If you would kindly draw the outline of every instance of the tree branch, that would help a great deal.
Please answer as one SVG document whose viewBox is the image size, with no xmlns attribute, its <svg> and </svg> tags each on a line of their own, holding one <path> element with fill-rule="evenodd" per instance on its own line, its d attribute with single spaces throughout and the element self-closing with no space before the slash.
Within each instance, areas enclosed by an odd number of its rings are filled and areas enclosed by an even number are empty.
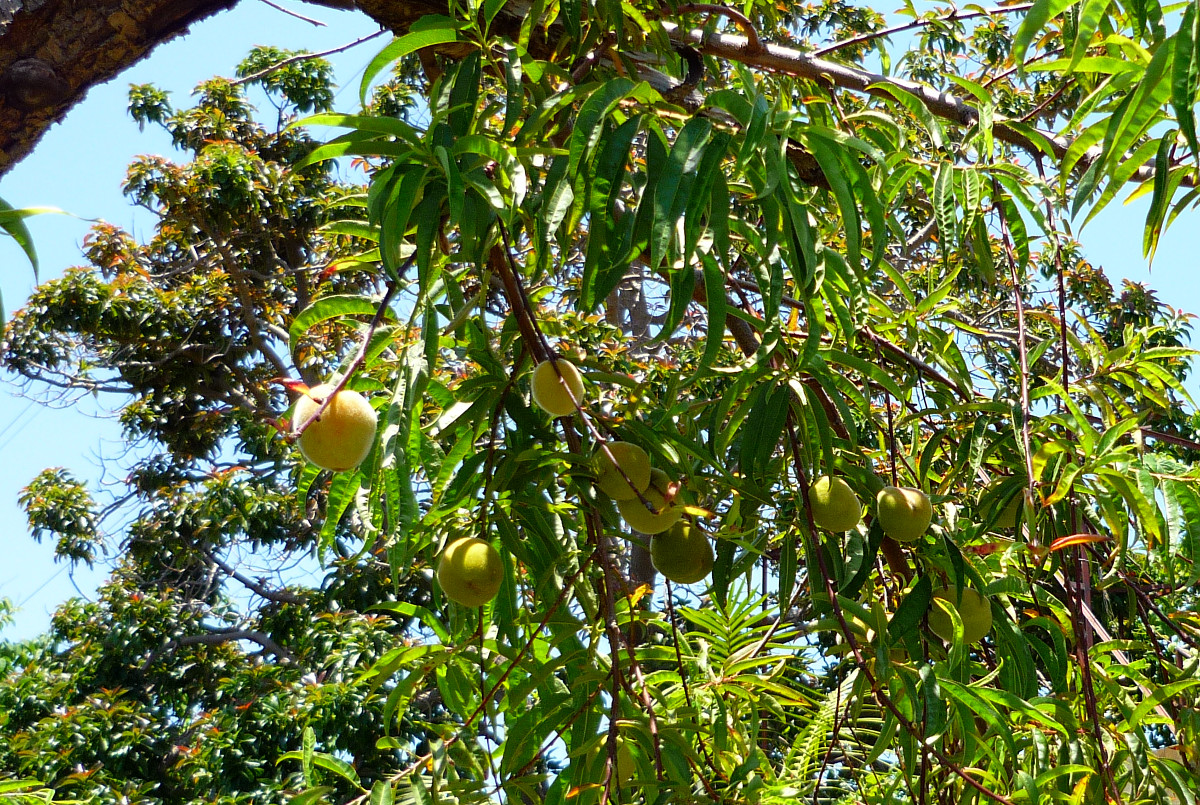
<svg viewBox="0 0 1200 805">
<path fill-rule="evenodd" d="M 240 85 L 261 79 L 290 64 L 311 59 L 321 58 L 348 50 L 356 46 L 372 40 L 384 34 L 385 30 L 381 29 L 380 31 L 361 37 L 347 44 L 316 53 L 299 53 L 284 59 L 264 69 L 231 82 L 231 85 Z M 262 0 L 263 3 L 269 0 Z"/>
<path fill-rule="evenodd" d="M 916 97 L 936 116 L 965 126 L 976 125 L 980 119 L 978 110 L 955 94 L 937 91 L 927 85 L 892 77 L 818 58 L 787 47 L 767 43 L 754 50 L 746 37 L 727 34 L 716 34 L 697 29 L 686 29 L 673 23 L 663 22 L 663 27 L 673 41 L 694 47 L 702 53 L 735 62 L 825 83 L 849 90 L 881 97 L 890 97 L 882 87 L 898 89 Z M 1016 122 L 996 115 L 993 124 L 993 133 L 996 139 L 1019 148 L 1032 155 L 1045 154 L 1047 149 L 1060 161 L 1072 144 L 1072 140 L 1030 127 L 1034 137 L 1010 125 Z M 1087 150 L 1075 166 L 1080 170 L 1087 169 L 1103 152 L 1103 145 L 1097 145 Z M 1154 169 L 1146 164 L 1132 174 L 1127 181 L 1140 183 L 1153 177 Z M 1194 186 L 1194 180 L 1186 176 L 1183 185 Z"/>
<path fill-rule="evenodd" d="M 167 648 L 196 644 L 207 645 L 217 645 L 233 641 L 246 641 L 254 643 L 262 647 L 265 652 L 275 655 L 281 662 L 290 663 L 295 662 L 295 657 L 286 649 L 278 645 L 269 635 L 257 630 L 226 629 L 228 630 L 217 630 L 203 634 L 183 636 L 172 640 L 168 643 Z"/>
<path fill-rule="evenodd" d="M 304 600 L 299 596 L 285 590 L 272 590 L 261 584 L 245 576 L 207 549 L 197 546 L 201 553 L 214 565 L 231 577 L 264 599 L 278 603 L 300 603 Z"/>
</svg>

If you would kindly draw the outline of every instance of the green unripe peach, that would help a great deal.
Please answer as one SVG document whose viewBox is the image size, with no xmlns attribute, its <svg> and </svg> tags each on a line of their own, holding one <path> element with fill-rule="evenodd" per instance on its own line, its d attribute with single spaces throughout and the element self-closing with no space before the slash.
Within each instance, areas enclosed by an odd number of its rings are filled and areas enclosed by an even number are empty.
<svg viewBox="0 0 1200 805">
<path fill-rule="evenodd" d="M 634 780 L 637 769 L 636 761 L 627 743 L 619 739 L 617 749 L 615 766 L 613 771 L 614 779 L 621 788 L 628 787 Z"/>
<path fill-rule="evenodd" d="M 456 539 L 444 549 L 437 568 L 438 583 L 448 598 L 464 606 L 473 607 L 482 606 L 495 597 L 501 586 L 504 574 L 503 562 L 498 552 L 486 541 L 472 537 Z"/>
<path fill-rule="evenodd" d="M 898 541 L 909 542 L 919 539 L 926 532 L 932 517 L 932 507 L 929 499 L 920 489 L 887 486 L 877 494 L 877 515 L 882 529 L 889 536 Z"/>
<path fill-rule="evenodd" d="M 843 479 L 827 475 L 819 478 L 809 487 L 808 496 L 814 522 L 818 527 L 835 532 L 843 532 L 854 528 L 861 520 L 862 505 L 860 499 Z"/>
<path fill-rule="evenodd" d="M 1001 512 L 994 524 L 992 528 L 1001 529 L 1009 529 L 1014 528 L 1018 525 L 1020 518 L 1022 506 L 1024 502 L 1024 494 L 1022 493 L 1013 497 Z"/>
<path fill-rule="evenodd" d="M 321 468 L 334 471 L 344 471 L 356 468 L 365 458 L 373 445 L 377 427 L 377 414 L 365 397 L 357 392 L 342 390 L 337 393 L 320 416 L 306 427 L 298 441 L 299 448 L 307 460 Z M 335 386 L 330 384 L 320 384 L 310 389 L 297 400 L 292 419 L 293 429 L 309 420 Z"/>
<path fill-rule="evenodd" d="M 597 449 L 592 460 L 597 477 L 597 488 L 616 501 L 635 499 L 638 492 L 644 492 L 651 484 L 651 469 L 649 455 L 639 446 L 630 442 L 615 441 L 607 443 L 607 447 L 616 461 L 615 465 L 606 453 L 603 447 Z"/>
<path fill-rule="evenodd" d="M 979 643 L 990 630 L 993 620 L 990 604 L 987 598 L 973 588 L 963 588 L 961 601 L 956 607 L 963 624 L 963 641 L 968 644 Z M 932 593 L 932 604 L 928 613 L 928 623 L 931 630 L 946 642 L 951 642 L 954 636 L 953 621 L 940 601 L 954 604 L 956 597 L 955 588 L 942 587 Z"/>
<path fill-rule="evenodd" d="M 712 569 L 714 562 L 712 547 L 704 533 L 697 527 L 686 521 L 680 521 L 665 531 L 652 536 L 650 547 L 651 559 L 656 570 L 666 578 L 679 584 L 692 584 L 703 580 Z"/>
<path fill-rule="evenodd" d="M 649 486 L 642 492 L 642 496 L 652 505 L 657 513 L 652 513 L 639 497 L 617 501 L 617 508 L 630 527 L 643 534 L 657 534 L 670 528 L 680 520 L 683 514 L 683 508 L 672 499 L 669 503 L 666 496 L 671 481 L 665 472 L 656 469 L 651 471 L 651 480 Z"/>
<path fill-rule="evenodd" d="M 619 788 L 626 788 L 635 782 L 637 771 L 637 762 L 629 745 L 624 738 L 618 736 L 611 778 L 612 786 Z M 587 754 L 586 759 L 587 766 L 597 784 L 602 779 L 602 775 L 607 762 L 607 741 L 604 740 Z"/>
<path fill-rule="evenodd" d="M 538 364 L 532 373 L 531 386 L 532 398 L 536 405 L 555 417 L 568 416 L 576 412 L 575 402 L 584 402 L 584 386 L 582 376 L 575 365 L 563 359 L 552 359 Z"/>
</svg>

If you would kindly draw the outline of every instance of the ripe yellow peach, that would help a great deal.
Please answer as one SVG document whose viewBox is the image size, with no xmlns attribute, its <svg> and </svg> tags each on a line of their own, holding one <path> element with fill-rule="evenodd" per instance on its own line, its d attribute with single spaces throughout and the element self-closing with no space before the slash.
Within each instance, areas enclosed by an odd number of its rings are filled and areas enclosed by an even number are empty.
<svg viewBox="0 0 1200 805">
<path fill-rule="evenodd" d="M 532 397 L 536 405 L 555 417 L 568 416 L 576 412 L 575 402 L 584 403 L 584 386 L 582 376 L 575 365 L 563 359 L 551 359 L 538 364 L 533 371 L 531 382 Z"/>
<path fill-rule="evenodd" d="M 365 397 L 357 392 L 343 390 L 337 393 L 318 419 L 311 422 L 298 439 L 299 448 L 308 461 L 324 469 L 338 471 L 354 469 L 364 460 L 373 445 L 377 427 L 377 414 Z M 322 384 L 312 388 L 296 402 L 292 422 L 294 428 L 307 421 L 334 387 L 330 384 Z"/>
</svg>

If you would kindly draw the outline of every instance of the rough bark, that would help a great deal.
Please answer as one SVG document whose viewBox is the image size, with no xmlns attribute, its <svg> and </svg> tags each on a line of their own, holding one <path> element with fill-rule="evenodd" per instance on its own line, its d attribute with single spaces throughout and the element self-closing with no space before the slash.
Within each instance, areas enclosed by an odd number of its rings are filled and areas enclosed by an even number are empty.
<svg viewBox="0 0 1200 805">
<path fill-rule="evenodd" d="M 147 55 L 159 44 L 186 33 L 193 24 L 236 5 L 238 0 L 0 0 L 0 177 L 31 152 L 46 130 L 85 97 L 90 87 L 106 82 Z M 401 32 L 424 14 L 448 11 L 446 3 L 433 0 L 311 0 L 315 4 L 339 9 L 359 9 L 387 27 Z"/>
</svg>

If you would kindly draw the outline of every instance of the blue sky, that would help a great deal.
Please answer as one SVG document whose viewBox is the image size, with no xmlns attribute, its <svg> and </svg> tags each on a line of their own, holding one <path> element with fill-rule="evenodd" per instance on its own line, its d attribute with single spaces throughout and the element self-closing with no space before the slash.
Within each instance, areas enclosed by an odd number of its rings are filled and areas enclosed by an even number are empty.
<svg viewBox="0 0 1200 805">
<path fill-rule="evenodd" d="M 103 218 L 144 239 L 150 232 L 150 214 L 131 205 L 121 193 L 126 166 L 135 155 L 152 152 L 178 158 L 166 134 L 152 127 L 141 133 L 126 113 L 128 85 L 150 82 L 170 91 L 174 106 L 184 106 L 196 84 L 214 75 L 229 75 L 254 45 L 320 51 L 338 47 L 379 30 L 369 17 L 296 2 L 279 4 L 326 24 L 321 28 L 254 0 L 243 0 L 237 7 L 194 26 L 190 34 L 160 47 L 148 58 L 104 86 L 97 87 L 41 140 L 34 153 L 0 180 L 0 197 L 17 207 L 55 206 L 80 217 L 42 215 L 28 220 L 39 256 L 42 280 L 59 275 L 65 268 L 83 263 L 80 246 L 93 218 Z M 27 534 L 26 521 L 16 502 L 20 490 L 45 467 L 63 466 L 96 488 L 97 500 L 105 500 L 104 489 L 120 483 L 125 465 L 120 459 L 126 450 L 119 427 L 106 406 L 118 402 L 83 398 L 66 407 L 46 408 L 20 396 L 6 373 L 0 386 L 0 554 L 13 561 L 0 563 L 0 595 L 20 606 L 16 624 L 0 633 L 1 638 L 18 639 L 43 632 L 56 605 L 80 591 L 91 594 L 107 572 L 102 562 L 91 573 L 84 567 L 75 572 L 74 585 L 67 566 L 53 563 L 52 544 L 37 545 Z M 19 307 L 35 286 L 30 266 L 9 238 L 0 238 L 0 283 L 6 312 Z M 334 106 L 351 111 L 357 104 L 357 82 L 366 63 L 389 40 L 380 38 L 330 58 L 342 87 Z"/>
<path fill-rule="evenodd" d="M 197 82 L 217 74 L 227 75 L 255 44 L 316 51 L 342 46 L 377 29 L 367 16 L 292 2 L 283 5 L 327 24 L 319 28 L 255 0 L 244 0 L 234 9 L 194 26 L 189 35 L 159 48 L 153 55 L 108 84 L 97 88 L 41 141 L 34 153 L 0 181 L 0 197 L 17 206 L 57 206 L 80 217 L 40 216 L 29 221 L 42 264 L 42 279 L 59 275 L 66 267 L 81 263 L 80 246 L 92 218 L 104 218 L 142 238 L 149 234 L 150 217 L 127 202 L 120 190 L 128 162 L 138 153 L 172 154 L 168 137 L 156 129 L 140 133 L 125 111 L 129 83 L 152 83 L 171 91 L 174 104 L 183 105 Z M 25 520 L 16 502 L 20 490 L 43 468 L 61 465 L 93 486 L 99 499 L 121 480 L 125 444 L 104 400 L 76 399 L 71 406 L 46 408 L 18 395 L 19 389 L 8 382 L 0 386 L 0 552 L 13 561 L 0 564 L 0 595 L 21 606 L 16 625 L 0 633 L 0 638 L 19 639 L 43 632 L 56 605 L 79 591 L 91 595 L 107 570 L 103 562 L 92 573 L 82 568 L 72 579 L 66 566 L 52 562 L 52 545 L 37 545 L 27 534 Z M 1117 288 L 1122 278 L 1149 282 L 1164 302 L 1188 311 L 1200 311 L 1200 284 L 1194 280 L 1200 234 L 1195 213 L 1183 214 L 1164 237 L 1151 275 L 1141 253 L 1141 232 L 1145 203 L 1128 208 L 1116 201 L 1081 234 L 1088 258 L 1105 268 Z M 19 250 L 6 238 L 0 238 L 0 283 L 6 310 L 17 308 L 33 289 L 33 275 Z M 343 89 L 334 105 L 343 112 L 355 109 L 358 75 L 386 40 L 379 39 L 330 58 Z"/>
</svg>

